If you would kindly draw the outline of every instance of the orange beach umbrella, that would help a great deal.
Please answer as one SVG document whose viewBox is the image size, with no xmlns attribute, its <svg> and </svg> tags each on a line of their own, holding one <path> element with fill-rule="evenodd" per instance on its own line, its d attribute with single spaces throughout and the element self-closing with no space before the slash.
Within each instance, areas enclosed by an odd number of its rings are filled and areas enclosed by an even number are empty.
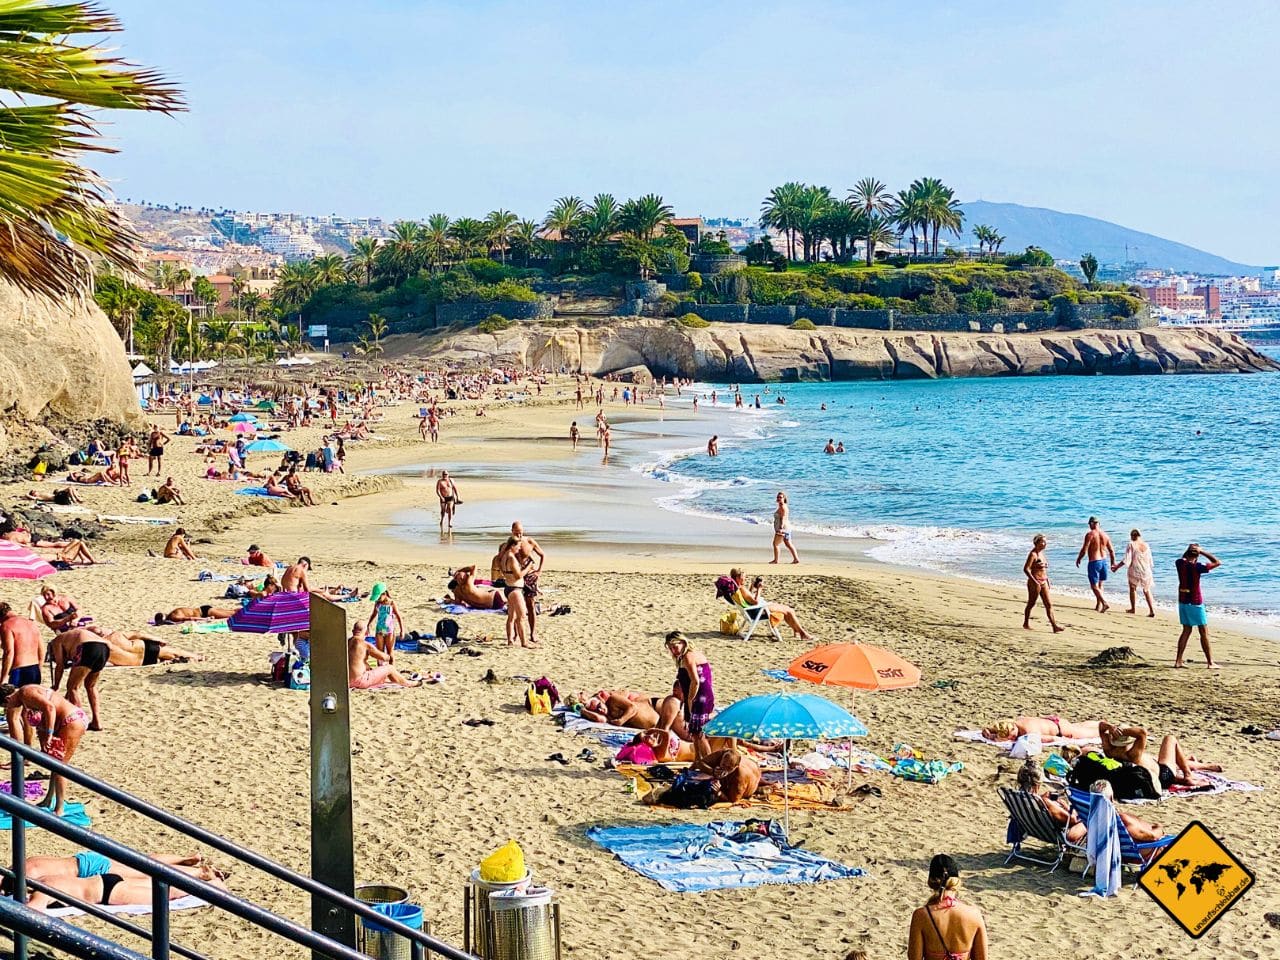
<svg viewBox="0 0 1280 960">
<path fill-rule="evenodd" d="M 787 671 L 790 676 L 819 684 L 843 686 L 871 690 L 899 689 L 917 686 L 922 678 L 919 668 L 888 650 L 878 646 L 856 643 L 843 643 L 822 646 L 801 655 L 791 662 Z"/>
</svg>

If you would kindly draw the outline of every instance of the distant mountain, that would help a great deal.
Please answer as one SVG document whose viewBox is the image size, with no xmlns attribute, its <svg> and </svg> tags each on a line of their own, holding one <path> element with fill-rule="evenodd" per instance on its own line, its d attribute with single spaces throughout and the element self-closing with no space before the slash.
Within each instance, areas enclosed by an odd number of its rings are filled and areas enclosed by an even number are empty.
<svg viewBox="0 0 1280 960">
<path fill-rule="evenodd" d="M 1127 258 L 1153 267 L 1209 274 L 1243 275 L 1259 273 L 1262 268 L 1238 263 L 1189 246 L 1091 217 L 1009 203 L 976 201 L 963 204 L 966 232 L 979 223 L 990 225 L 1007 238 L 1001 250 L 1015 253 L 1033 244 L 1046 250 L 1056 258 L 1074 260 L 1091 251 L 1101 263 L 1124 262 Z M 970 233 L 963 238 L 968 242 L 973 239 Z"/>
</svg>

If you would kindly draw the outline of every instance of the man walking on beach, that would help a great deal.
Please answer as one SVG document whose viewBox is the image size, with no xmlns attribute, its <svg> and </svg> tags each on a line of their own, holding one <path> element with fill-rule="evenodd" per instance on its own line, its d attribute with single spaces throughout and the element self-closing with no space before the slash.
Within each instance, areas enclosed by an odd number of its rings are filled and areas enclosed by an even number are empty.
<svg viewBox="0 0 1280 960">
<path fill-rule="evenodd" d="M 35 622 L 14 612 L 8 603 L 0 603 L 0 642 L 3 648 L 3 666 L 1 676 L 9 683 L 16 687 L 42 683 L 41 666 L 45 656 L 40 631 Z"/>
<path fill-rule="evenodd" d="M 440 504 L 440 525 L 442 529 L 446 527 L 451 531 L 456 504 L 459 502 L 457 489 L 447 470 L 443 470 L 436 484 L 436 491 Z"/>
<path fill-rule="evenodd" d="M 1088 561 L 1087 572 L 1089 583 L 1095 599 L 1095 611 L 1104 613 L 1110 608 L 1104 597 L 1104 585 L 1110 568 L 1116 561 L 1114 548 L 1111 539 L 1101 528 L 1097 517 L 1090 517 L 1088 521 L 1089 530 L 1086 534 L 1076 560 L 1077 568 L 1087 555 Z"/>
<path fill-rule="evenodd" d="M 1220 560 L 1193 542 L 1175 563 L 1179 582 L 1178 599 L 1179 619 L 1183 629 L 1179 637 L 1174 667 L 1184 668 L 1184 655 L 1193 627 L 1198 629 L 1201 647 L 1205 655 L 1207 668 L 1211 670 L 1219 669 L 1218 665 L 1213 661 L 1207 629 L 1207 617 L 1200 585 L 1201 575 L 1220 566 Z M 1210 562 L 1206 563 L 1199 562 L 1202 557 Z"/>
</svg>

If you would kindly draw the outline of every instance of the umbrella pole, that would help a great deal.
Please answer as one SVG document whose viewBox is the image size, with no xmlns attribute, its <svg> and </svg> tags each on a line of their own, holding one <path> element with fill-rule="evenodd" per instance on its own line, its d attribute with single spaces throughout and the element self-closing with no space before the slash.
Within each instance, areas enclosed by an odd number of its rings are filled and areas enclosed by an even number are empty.
<svg viewBox="0 0 1280 960">
<path fill-rule="evenodd" d="M 789 844 L 789 789 L 788 785 L 789 769 L 789 739 L 784 739 L 784 836 Z"/>
<path fill-rule="evenodd" d="M 851 790 L 852 776 L 852 751 L 853 741 L 850 737 L 848 741 L 848 752 L 846 770 L 847 768 L 846 789 L 847 794 Z"/>
</svg>

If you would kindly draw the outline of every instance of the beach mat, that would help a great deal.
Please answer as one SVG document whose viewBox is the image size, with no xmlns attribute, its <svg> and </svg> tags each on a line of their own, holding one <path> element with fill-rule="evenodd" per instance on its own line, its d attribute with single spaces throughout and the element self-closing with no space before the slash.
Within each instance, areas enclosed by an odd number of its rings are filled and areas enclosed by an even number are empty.
<svg viewBox="0 0 1280 960">
<path fill-rule="evenodd" d="M 768 678 L 788 683 L 793 683 L 798 682 L 796 678 L 790 675 L 785 668 L 762 669 L 761 673 Z"/>
<path fill-rule="evenodd" d="M 247 487 L 235 490 L 234 493 L 238 495 L 261 497 L 276 500 L 286 500 L 290 498 L 276 496 L 268 492 L 265 487 L 258 486 L 256 487 Z"/>
<path fill-rule="evenodd" d="M 104 910 L 114 915 L 128 915 L 132 916 L 147 915 L 152 912 L 152 906 L 148 904 L 127 904 L 123 905 L 98 905 Z M 194 909 L 208 906 L 207 902 L 193 895 L 188 895 L 169 901 L 169 912 L 175 911 Z M 47 911 L 48 915 L 60 918 L 68 918 L 84 916 L 84 912 L 75 907 L 66 906 L 57 908 L 52 908 Z"/>
<path fill-rule="evenodd" d="M 1144 799 L 1120 800 L 1119 803 L 1138 805 L 1152 805 L 1172 799 L 1192 799 L 1200 797 L 1217 795 L 1229 792 L 1260 792 L 1265 788 L 1248 782 L 1233 780 L 1217 773 L 1196 771 L 1194 775 L 1208 782 L 1208 787 L 1195 788 L 1174 784 L 1166 791 L 1160 800 Z"/>
<path fill-rule="evenodd" d="M 668 891 L 683 893 L 771 885 L 812 884 L 825 881 L 864 876 L 865 872 L 786 844 L 773 824 L 768 835 L 754 834 L 744 839 L 732 839 L 749 826 L 746 822 L 724 821 L 704 825 L 680 823 L 660 825 L 588 828 L 587 837 L 616 856 L 627 867 L 652 880 Z"/>
<path fill-rule="evenodd" d="M 981 730 L 956 730 L 953 734 L 953 739 L 996 746 L 1007 752 L 1009 748 L 1013 746 L 1014 741 L 1002 741 L 990 740 L 982 735 Z M 1072 746 L 1082 747 L 1101 744 L 1100 739 L 1075 739 L 1055 737 L 1041 737 L 1041 746 L 1049 748 L 1053 747 Z"/>
<path fill-rule="evenodd" d="M 593 737 L 603 744 L 615 750 L 619 750 L 628 745 L 640 731 L 587 720 L 572 712 L 564 712 L 564 730 L 569 733 Z"/>
<path fill-rule="evenodd" d="M 505 609 L 473 608 L 463 604 L 449 602 L 442 597 L 435 601 L 437 606 L 441 611 L 455 616 L 467 614 L 499 614 L 505 616 L 507 611 Z"/>
<path fill-rule="evenodd" d="M 82 803 L 68 801 L 65 806 L 62 818 L 67 822 L 85 828 L 91 827 L 91 821 Z M 0 831 L 12 830 L 12 817 L 6 812 L 0 811 Z M 36 826 L 27 820 L 27 829 L 40 829 Z"/>
</svg>

